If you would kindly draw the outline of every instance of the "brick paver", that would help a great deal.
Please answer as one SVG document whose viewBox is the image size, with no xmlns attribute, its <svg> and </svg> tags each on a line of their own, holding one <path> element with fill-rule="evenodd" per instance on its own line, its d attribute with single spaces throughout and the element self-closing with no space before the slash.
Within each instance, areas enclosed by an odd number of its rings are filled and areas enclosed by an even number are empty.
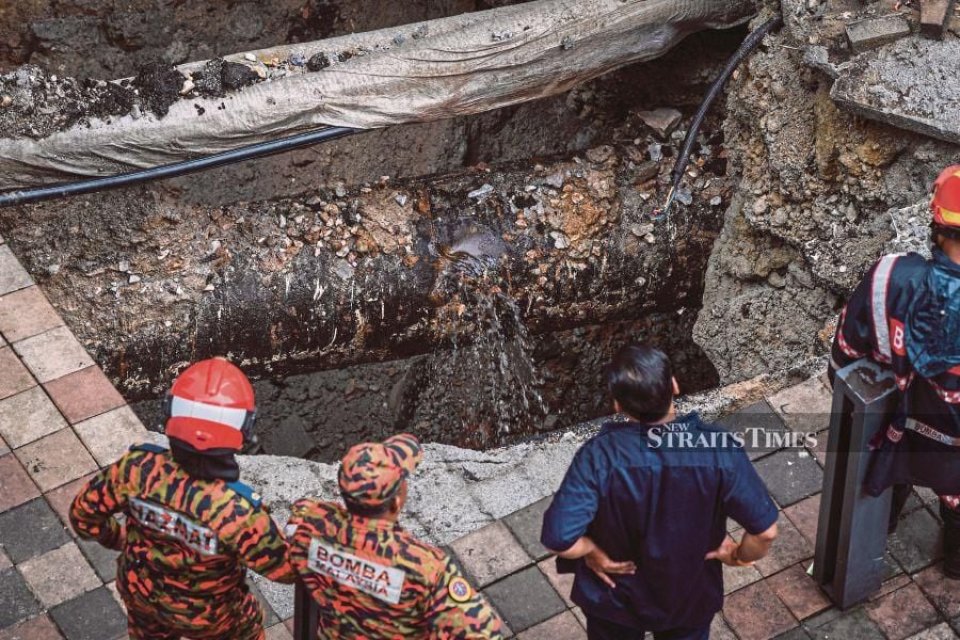
<svg viewBox="0 0 960 640">
<path fill-rule="evenodd" d="M 32 478 L 43 491 L 48 491 L 98 469 L 96 463 L 74 432 L 67 427 L 57 432 L 22 447 L 14 452 Z"/>
<path fill-rule="evenodd" d="M 93 365 L 93 360 L 67 327 L 58 327 L 13 344 L 14 349 L 39 382 L 45 383 Z"/>
<path fill-rule="evenodd" d="M 784 509 L 784 513 L 790 521 L 811 544 L 815 545 L 817 533 L 820 505 L 820 493 L 800 501 Z"/>
<path fill-rule="evenodd" d="M 767 640 L 796 627 L 798 623 L 784 603 L 776 595 L 766 581 L 759 581 L 726 597 L 723 613 L 726 621 L 741 640 Z"/>
<path fill-rule="evenodd" d="M 15 456 L 11 454 L 0 456 L 0 513 L 40 496 L 39 490 Z"/>
<path fill-rule="evenodd" d="M 59 632 L 52 620 L 46 614 L 20 623 L 15 626 L 0 632 L 0 640 L 62 640 L 63 636 Z"/>
<path fill-rule="evenodd" d="M 510 531 L 503 523 L 498 521 L 482 528 L 454 542 L 450 546 L 464 570 L 475 586 L 481 588 L 526 566 L 533 562 Z"/>
<path fill-rule="evenodd" d="M 518 640 L 587 640 L 586 632 L 572 612 L 566 611 L 521 633 L 517 636 Z"/>
<path fill-rule="evenodd" d="M 0 514 L 0 543 L 9 557 L 16 565 L 57 548 L 68 542 L 71 538 L 65 531 L 62 523 L 43 498 L 37 498 L 25 504 Z"/>
<path fill-rule="evenodd" d="M 0 352 L 0 400 L 19 393 L 37 384 L 29 372 L 22 364 L 11 347 L 1 347 Z"/>
<path fill-rule="evenodd" d="M 927 597 L 946 618 L 951 619 L 960 615 L 960 582 L 946 579 L 939 564 L 924 570 L 912 577 Z"/>
<path fill-rule="evenodd" d="M 13 448 L 18 448 L 67 427 L 66 422 L 41 387 L 34 387 L 0 401 L 0 434 L 8 445 Z"/>
<path fill-rule="evenodd" d="M 486 595 L 504 618 L 511 629 L 517 633 L 539 624 L 565 611 L 567 607 L 563 601 L 541 572 L 534 566 L 530 566 L 491 585 L 485 589 Z"/>
<path fill-rule="evenodd" d="M 24 288 L 33 284 L 33 280 L 15 257 L 10 249 L 8 245 L 4 244 L 0 246 L 0 295 L 5 295 L 11 292 Z"/>
<path fill-rule="evenodd" d="M 778 537 L 767 556 L 756 562 L 756 567 L 763 576 L 768 577 L 798 562 L 811 559 L 814 553 L 814 545 L 804 537 L 788 518 L 781 512 L 778 522 Z"/>
<path fill-rule="evenodd" d="M 61 318 L 37 286 L 32 286 L 0 297 L 0 330 L 8 342 L 13 343 L 39 334 L 64 324 Z"/>
<path fill-rule="evenodd" d="M 797 620 L 803 620 L 830 607 L 831 603 L 808 574 L 802 564 L 792 566 L 773 576 L 767 581 L 773 591 L 787 607 Z"/>
<path fill-rule="evenodd" d="M 93 569 L 85 560 L 76 544 L 71 542 L 54 550 L 19 565 L 19 570 L 43 606 L 50 608 L 100 586 L 102 582 L 97 576 Z"/>
<path fill-rule="evenodd" d="M 138 418 L 128 406 L 124 405 L 118 408 L 86 420 L 75 425 L 75 429 L 86 448 L 90 450 L 98 464 L 102 467 L 113 463 L 128 451 L 131 442 L 142 442 L 147 438 L 147 433 Z"/>
<path fill-rule="evenodd" d="M 47 383 L 44 387 L 56 405 L 70 423 L 74 424 L 125 405 L 125 401 L 109 380 L 97 366 L 91 366 Z"/>
<path fill-rule="evenodd" d="M 922 592 L 916 584 L 912 583 L 864 606 L 867 614 L 881 629 L 889 640 L 902 640 L 926 628 L 938 624 L 941 620 L 934 606 L 924 597 Z"/>
</svg>

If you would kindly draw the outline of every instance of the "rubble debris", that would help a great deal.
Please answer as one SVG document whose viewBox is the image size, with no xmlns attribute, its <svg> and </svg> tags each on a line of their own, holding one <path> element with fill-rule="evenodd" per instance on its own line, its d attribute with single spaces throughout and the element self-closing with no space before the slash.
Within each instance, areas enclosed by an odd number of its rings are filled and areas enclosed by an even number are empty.
<svg viewBox="0 0 960 640">
<path fill-rule="evenodd" d="M 233 91 L 257 82 L 261 77 L 247 65 L 224 61 L 221 76 L 223 87 L 229 90 Z"/>
<path fill-rule="evenodd" d="M 180 98 L 180 91 L 184 84 L 186 78 L 170 64 L 159 62 L 145 64 L 141 66 L 133 84 L 138 89 L 142 104 L 146 109 L 159 117 L 163 117 L 168 113 L 170 106 Z"/>
<path fill-rule="evenodd" d="M 339 56 L 335 53 L 325 52 L 319 52 L 311 57 L 306 63 L 307 70 L 315 72 L 319 71 L 339 62 L 340 60 Z"/>
<path fill-rule="evenodd" d="M 846 32 L 850 45 L 855 53 L 861 53 L 910 35 L 911 31 L 909 23 L 904 17 L 898 14 L 894 14 L 875 18 L 869 18 L 847 24 Z"/>
<path fill-rule="evenodd" d="M 649 127 L 655 131 L 662 139 L 667 139 L 680 122 L 682 118 L 682 114 L 678 110 L 671 108 L 659 108 L 651 111 L 641 111 L 637 113 L 638 117 Z"/>
<path fill-rule="evenodd" d="M 831 91 L 832 99 L 843 107 L 859 115 L 904 129 L 930 136 L 960 145 L 960 104 L 955 97 L 960 94 L 960 76 L 956 72 L 956 60 L 960 59 L 960 41 L 952 38 L 942 41 L 932 41 L 917 39 L 904 39 L 880 50 L 858 56 L 843 68 Z"/>
<path fill-rule="evenodd" d="M 946 31 L 947 25 L 953 13 L 955 0 L 926 0 L 921 3 L 920 12 L 920 28 L 921 34 L 930 39 L 942 40 Z"/>
</svg>

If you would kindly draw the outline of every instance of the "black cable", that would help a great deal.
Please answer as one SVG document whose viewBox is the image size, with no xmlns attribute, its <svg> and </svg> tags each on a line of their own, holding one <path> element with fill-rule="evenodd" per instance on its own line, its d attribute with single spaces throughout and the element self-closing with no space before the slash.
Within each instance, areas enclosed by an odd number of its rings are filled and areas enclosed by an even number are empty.
<svg viewBox="0 0 960 640">
<path fill-rule="evenodd" d="M 121 174 L 40 188 L 0 194 L 0 207 L 5 207 L 118 188 L 155 180 L 170 178 L 234 163 L 287 151 L 328 141 L 363 131 L 359 129 L 343 127 L 331 127 L 299 134 L 280 139 L 251 145 L 216 154 L 179 162 Z"/>
<path fill-rule="evenodd" d="M 783 24 L 782 16 L 778 15 L 772 18 L 748 35 L 728 61 L 721 73 L 711 85 L 695 116 L 692 121 L 677 159 L 671 172 L 671 188 L 668 194 L 666 205 L 661 209 L 654 211 L 654 218 L 660 218 L 668 213 L 675 199 L 676 193 L 680 186 L 692 149 L 709 109 L 724 87 L 734 71 L 740 64 L 760 43 L 769 33 Z"/>
</svg>

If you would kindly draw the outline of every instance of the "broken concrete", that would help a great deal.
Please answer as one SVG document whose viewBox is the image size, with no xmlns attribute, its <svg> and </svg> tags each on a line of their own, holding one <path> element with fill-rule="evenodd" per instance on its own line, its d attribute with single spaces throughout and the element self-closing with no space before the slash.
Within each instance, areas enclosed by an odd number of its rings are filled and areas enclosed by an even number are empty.
<svg viewBox="0 0 960 640">
<path fill-rule="evenodd" d="M 925 37 L 938 40 L 943 40 L 948 24 L 953 16 L 955 5 L 955 0 L 925 0 L 921 5 L 921 11 L 920 26 L 921 32 Z"/>
<path fill-rule="evenodd" d="M 937 138 L 955 144 L 960 144 L 960 81 L 956 62 L 960 57 L 960 40 L 952 38 L 939 42 L 911 38 L 899 41 L 880 50 L 858 56 L 843 68 L 830 96 L 840 105 L 859 115 L 904 129 Z"/>
<path fill-rule="evenodd" d="M 770 48 L 756 52 L 730 85 L 725 133 L 727 144 L 737 149 L 731 168 L 743 179 L 728 210 L 724 229 L 714 249 L 706 279 L 704 304 L 693 333 L 713 361 L 723 381 L 738 380 L 827 352 L 840 306 L 869 267 L 905 229 L 928 223 L 921 217 L 907 224 L 900 211 L 928 198 L 930 185 L 942 167 L 957 161 L 956 138 L 941 129 L 955 127 L 956 59 L 953 38 L 939 44 L 912 36 L 850 59 L 845 28 L 850 21 L 890 13 L 892 2 L 864 4 L 853 0 L 831 0 L 820 4 L 789 0 L 782 3 L 787 29 L 769 38 Z M 912 130 L 935 131 L 954 145 L 858 116 L 838 107 L 830 93 L 834 73 L 856 90 L 858 83 L 882 96 L 892 95 L 898 125 L 922 112 L 929 128 L 911 126 Z M 852 69 L 862 60 L 883 65 L 890 79 L 881 81 Z M 910 97 L 887 88 L 901 84 L 915 87 Z"/>
<path fill-rule="evenodd" d="M 909 21 L 899 15 L 890 15 L 882 17 L 870 18 L 850 23 L 846 30 L 849 42 L 854 51 L 858 53 L 873 49 L 907 36 L 911 33 Z"/>
</svg>

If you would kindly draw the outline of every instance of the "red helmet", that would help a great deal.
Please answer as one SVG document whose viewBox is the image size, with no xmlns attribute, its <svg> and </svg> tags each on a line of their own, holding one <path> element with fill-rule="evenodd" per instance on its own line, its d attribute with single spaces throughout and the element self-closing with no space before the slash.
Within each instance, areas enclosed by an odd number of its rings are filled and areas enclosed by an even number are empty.
<svg viewBox="0 0 960 640">
<path fill-rule="evenodd" d="M 954 165 L 944 169 L 934 183 L 931 207 L 935 224 L 948 227 L 960 227 L 960 165 Z"/>
<path fill-rule="evenodd" d="M 166 436 L 184 442 L 199 451 L 218 449 L 241 450 L 245 440 L 250 440 L 255 416 L 255 401 L 253 388 L 249 380 L 239 368 L 222 358 L 213 358 L 196 363 L 187 368 L 174 382 L 166 399 Z"/>
</svg>

